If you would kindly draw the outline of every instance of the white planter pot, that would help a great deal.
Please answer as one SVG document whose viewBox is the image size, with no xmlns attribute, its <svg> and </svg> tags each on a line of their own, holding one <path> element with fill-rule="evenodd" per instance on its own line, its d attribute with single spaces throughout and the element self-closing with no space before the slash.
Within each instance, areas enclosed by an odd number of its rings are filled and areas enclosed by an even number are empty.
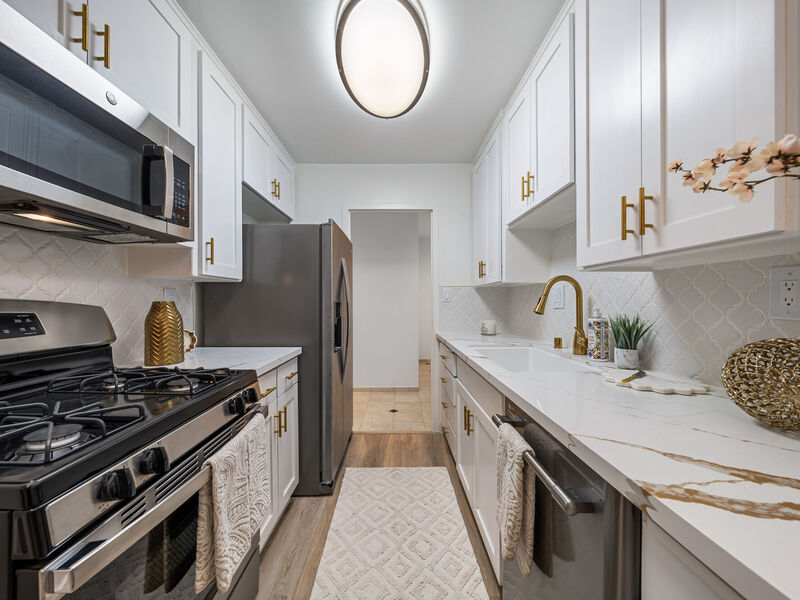
<svg viewBox="0 0 800 600">
<path fill-rule="evenodd" d="M 622 369 L 634 369 L 638 368 L 639 362 L 639 354 L 638 349 L 625 349 L 615 348 L 614 352 L 615 358 L 615 367 Z"/>
</svg>

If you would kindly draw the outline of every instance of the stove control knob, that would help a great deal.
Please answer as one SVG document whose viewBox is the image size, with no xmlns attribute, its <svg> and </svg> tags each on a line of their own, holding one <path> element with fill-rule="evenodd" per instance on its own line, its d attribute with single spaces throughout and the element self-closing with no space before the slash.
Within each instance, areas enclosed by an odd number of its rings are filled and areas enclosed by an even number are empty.
<svg viewBox="0 0 800 600">
<path fill-rule="evenodd" d="M 138 464 L 138 469 L 141 474 L 165 474 L 169 469 L 170 463 L 165 447 L 158 446 L 147 450 L 141 455 Z"/>
<path fill-rule="evenodd" d="M 244 399 L 247 404 L 251 404 L 257 402 L 259 399 L 258 394 L 255 388 L 248 388 L 243 391 L 242 395 Z"/>
<path fill-rule="evenodd" d="M 246 411 L 246 407 L 245 400 L 242 395 L 237 395 L 229 400 L 228 405 L 230 412 L 236 414 L 240 415 L 244 415 Z"/>
<path fill-rule="evenodd" d="M 133 477 L 129 468 L 122 468 L 106 474 L 101 479 L 98 491 L 98 499 L 102 501 L 110 501 L 127 499 L 131 498 L 135 495 L 136 489 Z"/>
</svg>

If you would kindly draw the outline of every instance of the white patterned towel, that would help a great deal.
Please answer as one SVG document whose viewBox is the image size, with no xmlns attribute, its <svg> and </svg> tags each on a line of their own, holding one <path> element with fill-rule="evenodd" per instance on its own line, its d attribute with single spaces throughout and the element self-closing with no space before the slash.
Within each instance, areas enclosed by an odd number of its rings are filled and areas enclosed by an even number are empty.
<svg viewBox="0 0 800 600">
<path fill-rule="evenodd" d="M 531 448 L 518 432 L 509 424 L 500 424 L 497 445 L 497 519 L 500 527 L 501 539 L 501 552 L 504 559 L 509 560 L 516 554 L 521 573 L 526 577 L 530 572 L 533 550 L 533 531 L 535 504 L 535 475 L 531 467 L 525 463 L 523 456 L 525 451 L 533 452 Z"/>
<path fill-rule="evenodd" d="M 198 594 L 216 577 L 218 591 L 223 594 L 228 590 L 233 576 L 251 547 L 251 542 L 270 506 L 269 445 L 270 438 L 264 417 L 257 413 L 243 430 L 205 462 L 212 470 L 211 481 L 200 490 L 199 496 L 195 590 Z"/>
</svg>

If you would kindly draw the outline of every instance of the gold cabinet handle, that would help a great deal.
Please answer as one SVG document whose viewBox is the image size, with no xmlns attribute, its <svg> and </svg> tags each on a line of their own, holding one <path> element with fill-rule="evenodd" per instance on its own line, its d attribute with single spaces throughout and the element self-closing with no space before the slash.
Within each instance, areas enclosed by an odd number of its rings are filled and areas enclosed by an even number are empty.
<svg viewBox="0 0 800 600">
<path fill-rule="evenodd" d="M 467 431 L 468 410 L 466 406 L 464 406 L 463 409 L 463 425 L 464 431 Z"/>
<path fill-rule="evenodd" d="M 278 422 L 277 429 L 273 432 L 278 435 L 279 438 L 282 437 L 282 411 L 278 411 L 276 415 L 278 420 Z"/>
<path fill-rule="evenodd" d="M 210 240 L 205 243 L 207 249 L 210 249 L 210 253 L 207 253 L 205 260 L 212 265 L 214 264 L 214 237 L 211 237 Z"/>
<path fill-rule="evenodd" d="M 525 185 L 527 187 L 527 191 L 525 193 L 524 199 L 531 197 L 534 193 L 532 188 L 532 184 L 534 177 L 528 170 L 527 175 Z"/>
<path fill-rule="evenodd" d="M 81 44 L 81 48 L 84 52 L 88 52 L 88 4 L 83 3 L 80 10 L 76 11 L 70 11 L 73 15 L 81 17 L 81 36 L 77 38 L 70 38 L 72 42 L 79 43 Z"/>
<path fill-rule="evenodd" d="M 278 388 L 276 387 L 271 387 L 267 389 L 267 390 L 260 394 L 259 399 L 263 399 L 270 395 L 272 393 Z"/>
<path fill-rule="evenodd" d="M 288 407 L 284 407 L 281 412 L 283 413 L 282 424 L 282 430 L 283 432 L 287 432 L 288 413 L 287 415 L 287 413 Z"/>
<path fill-rule="evenodd" d="M 440 355 L 440 358 L 444 361 L 446 361 L 448 358 L 448 356 L 446 355 Z"/>
<path fill-rule="evenodd" d="M 444 377 L 440 377 L 441 382 L 444 384 L 448 383 L 448 379 Z"/>
<path fill-rule="evenodd" d="M 469 435 L 474 432 L 474 428 L 472 426 L 471 422 L 474 415 L 473 415 L 469 409 L 466 409 L 466 422 L 465 420 L 466 430 L 467 436 L 471 436 Z"/>
<path fill-rule="evenodd" d="M 635 231 L 627 228 L 627 209 L 635 206 L 631 203 L 627 203 L 627 197 L 623 195 L 621 198 L 621 240 L 624 241 L 627 239 L 628 234 L 635 234 Z"/>
<path fill-rule="evenodd" d="M 485 272 L 486 263 L 483 261 L 479 261 L 479 278 L 482 278 L 486 276 L 486 270 Z"/>
<path fill-rule="evenodd" d="M 298 373 L 299 372 L 296 371 L 292 372 L 288 375 L 284 376 L 286 380 L 290 380 L 295 377 Z"/>
<path fill-rule="evenodd" d="M 527 178 L 523 175 L 521 178 L 521 202 L 525 202 L 527 198 L 526 186 L 527 182 Z"/>
<path fill-rule="evenodd" d="M 442 401 L 441 404 L 444 409 L 447 409 L 449 405 L 446 402 Z"/>
<path fill-rule="evenodd" d="M 281 192 L 281 185 L 279 179 L 277 182 L 277 199 L 280 200 Z"/>
<path fill-rule="evenodd" d="M 449 433 L 449 429 L 445 426 L 441 426 L 442 432 L 445 435 Z"/>
<path fill-rule="evenodd" d="M 276 179 L 272 179 L 271 182 L 272 189 L 271 194 L 273 198 L 276 197 L 276 192 L 277 188 L 276 185 L 277 181 Z"/>
<path fill-rule="evenodd" d="M 645 201 L 654 199 L 652 195 L 646 195 L 644 187 L 639 187 L 639 234 L 644 236 L 648 228 L 653 229 L 654 225 L 646 222 L 645 209 Z"/>
<path fill-rule="evenodd" d="M 96 35 L 104 38 L 104 52 L 103 56 L 95 56 L 93 60 L 102 61 L 105 68 L 110 69 L 110 27 L 107 23 L 101 31 L 96 31 L 95 33 Z"/>
</svg>

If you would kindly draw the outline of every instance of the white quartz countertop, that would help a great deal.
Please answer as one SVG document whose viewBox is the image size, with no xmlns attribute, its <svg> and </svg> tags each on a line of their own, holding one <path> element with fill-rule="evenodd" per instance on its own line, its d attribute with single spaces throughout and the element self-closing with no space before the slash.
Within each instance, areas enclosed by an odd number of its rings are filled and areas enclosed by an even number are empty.
<svg viewBox="0 0 800 600">
<path fill-rule="evenodd" d="M 725 581 L 746 598 L 800 598 L 800 572 L 797 567 L 800 550 L 800 435 L 766 427 L 736 407 L 722 390 L 714 389 L 710 395 L 686 396 L 640 392 L 606 383 L 598 373 L 581 370 L 520 375 L 504 370 L 480 355 L 476 347 L 492 345 L 545 345 L 513 336 L 483 336 L 479 334 L 437 333 L 437 337 L 496 388 L 523 409 Z M 570 350 L 552 351 L 570 358 Z"/>
<path fill-rule="evenodd" d="M 185 354 L 183 362 L 173 366 L 190 369 L 195 368 L 229 368 L 243 370 L 255 370 L 259 376 L 300 355 L 301 347 L 196 347 L 190 352 Z"/>
</svg>

